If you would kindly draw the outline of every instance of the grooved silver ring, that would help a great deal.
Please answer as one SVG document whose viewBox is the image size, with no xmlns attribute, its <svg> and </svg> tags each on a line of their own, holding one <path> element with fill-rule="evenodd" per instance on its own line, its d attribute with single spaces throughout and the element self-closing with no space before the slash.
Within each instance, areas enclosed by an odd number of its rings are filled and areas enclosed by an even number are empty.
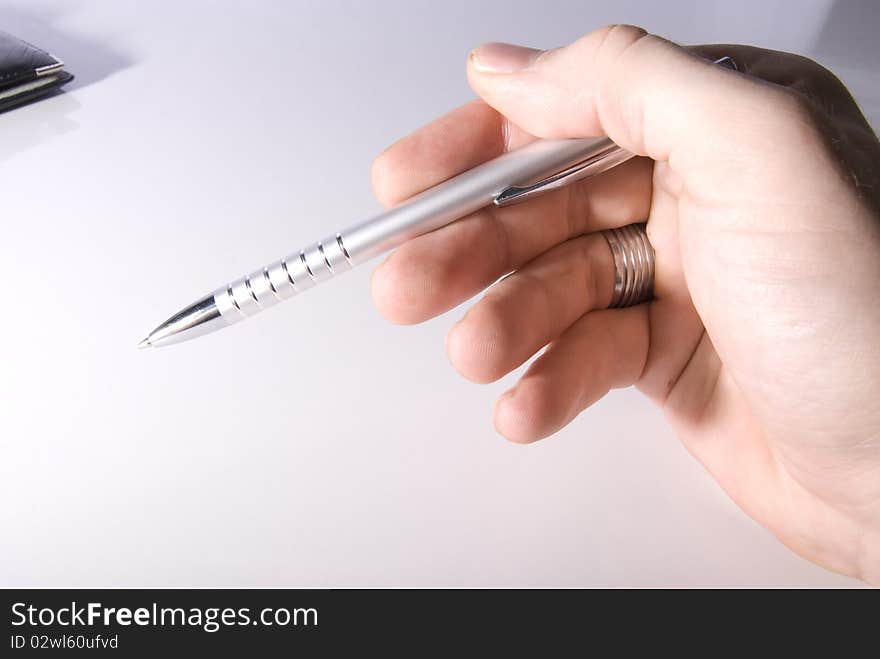
<svg viewBox="0 0 880 659">
<path fill-rule="evenodd" d="M 614 288 L 609 308 L 621 308 L 636 305 L 652 299 L 655 268 L 655 254 L 647 236 L 645 223 L 637 223 L 622 227 L 600 231 L 611 249 L 615 267 Z"/>
</svg>

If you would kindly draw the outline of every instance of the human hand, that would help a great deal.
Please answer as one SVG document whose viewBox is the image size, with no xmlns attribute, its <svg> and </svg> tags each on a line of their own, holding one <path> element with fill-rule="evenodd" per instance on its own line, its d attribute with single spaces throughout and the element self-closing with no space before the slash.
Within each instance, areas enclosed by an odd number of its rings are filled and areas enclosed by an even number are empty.
<svg viewBox="0 0 880 659">
<path fill-rule="evenodd" d="M 498 432 L 515 442 L 530 442 L 557 431 L 612 388 L 635 385 L 660 406 L 685 445 L 740 506 L 801 556 L 842 573 L 880 584 L 880 255 L 880 145 L 844 86 L 829 72 L 803 57 L 740 46 L 710 46 L 685 49 L 629 26 L 613 26 L 593 32 L 566 48 L 544 52 L 493 43 L 473 51 L 468 62 L 469 81 L 480 98 L 406 137 L 378 157 L 373 168 L 374 191 L 388 206 L 531 139 L 606 135 L 640 157 L 608 172 L 515 207 L 486 209 L 402 245 L 373 274 L 373 297 L 381 313 L 395 323 L 419 323 L 447 310 L 489 287 L 487 294 L 448 332 L 447 349 L 452 364 L 464 377 L 477 382 L 495 381 L 547 346 L 514 387 L 498 399 L 493 415 Z M 607 310 L 613 287 L 613 260 L 600 230 L 644 220 L 656 254 L 655 300 L 627 309 Z M 746 75 L 713 66 L 707 59 L 729 54 Z"/>
</svg>

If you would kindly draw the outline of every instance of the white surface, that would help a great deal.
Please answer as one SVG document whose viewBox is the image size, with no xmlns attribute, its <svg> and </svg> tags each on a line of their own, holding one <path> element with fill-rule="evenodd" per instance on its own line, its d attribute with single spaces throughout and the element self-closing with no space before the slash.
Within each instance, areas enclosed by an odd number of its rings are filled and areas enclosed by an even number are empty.
<svg viewBox="0 0 880 659">
<path fill-rule="evenodd" d="M 220 334 L 156 352 L 133 347 L 156 322 L 204 291 L 377 210 L 367 182 L 370 159 L 389 142 L 471 96 L 462 71 L 468 48 L 490 39 L 556 46 L 608 21 L 635 22 L 684 42 L 742 41 L 810 53 L 828 50 L 862 99 L 877 103 L 877 80 L 864 73 L 875 58 L 851 57 L 827 26 L 835 17 L 831 3 L 472 2 L 282 3 L 3 0 L 0 21 L 5 28 L 57 53 L 79 77 L 67 94 L 0 116 L 0 178 L 3 198 L 0 279 L 4 282 L 0 357 L 0 585 L 720 585 L 848 585 L 854 583 L 799 560 L 732 505 L 663 425 L 659 413 L 632 391 L 615 392 L 553 439 L 525 448 L 496 437 L 490 422 L 491 403 L 505 383 L 479 388 L 459 379 L 445 361 L 443 335 L 462 309 L 414 329 L 389 326 L 371 308 L 366 267 Z"/>
</svg>

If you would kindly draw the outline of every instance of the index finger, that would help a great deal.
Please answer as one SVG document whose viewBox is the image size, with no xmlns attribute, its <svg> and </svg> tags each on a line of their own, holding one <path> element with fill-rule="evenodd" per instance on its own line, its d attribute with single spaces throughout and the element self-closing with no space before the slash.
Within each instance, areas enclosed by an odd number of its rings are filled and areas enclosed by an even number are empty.
<svg viewBox="0 0 880 659">
<path fill-rule="evenodd" d="M 482 100 L 476 100 L 454 110 L 424 126 L 390 146 L 374 160 L 371 171 L 371 180 L 375 195 L 384 206 L 392 206 L 463 171 L 474 167 L 505 152 L 519 147 L 535 138 L 514 125 Z"/>
</svg>

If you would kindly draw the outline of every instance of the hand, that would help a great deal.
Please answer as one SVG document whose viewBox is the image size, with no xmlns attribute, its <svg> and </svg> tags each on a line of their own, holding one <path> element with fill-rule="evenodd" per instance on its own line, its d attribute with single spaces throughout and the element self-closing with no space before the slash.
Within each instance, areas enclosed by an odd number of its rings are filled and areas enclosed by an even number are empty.
<svg viewBox="0 0 880 659">
<path fill-rule="evenodd" d="M 377 158 L 373 170 L 374 191 L 390 206 L 427 187 L 535 138 L 570 138 L 605 134 L 640 157 L 607 173 L 518 206 L 486 209 L 402 245 L 373 274 L 373 297 L 381 313 L 395 323 L 419 323 L 449 309 L 489 286 L 488 292 L 449 333 L 446 347 L 453 366 L 470 381 L 493 382 L 545 348 L 517 384 L 497 400 L 493 417 L 499 433 L 519 443 L 551 435 L 612 388 L 635 385 L 661 407 L 685 445 L 742 508 L 803 557 L 840 572 L 880 584 L 880 145 L 845 88 L 831 73 L 803 57 L 739 46 L 683 48 L 630 26 L 614 26 L 594 32 L 565 48 L 545 52 L 493 43 L 470 53 L 468 80 L 482 100 L 463 106 L 399 142 Z M 612 292 L 613 260 L 600 230 L 645 220 L 656 255 L 655 300 L 623 310 L 606 310 Z M 714 66 L 708 59 L 731 55 L 741 73 Z"/>
</svg>

